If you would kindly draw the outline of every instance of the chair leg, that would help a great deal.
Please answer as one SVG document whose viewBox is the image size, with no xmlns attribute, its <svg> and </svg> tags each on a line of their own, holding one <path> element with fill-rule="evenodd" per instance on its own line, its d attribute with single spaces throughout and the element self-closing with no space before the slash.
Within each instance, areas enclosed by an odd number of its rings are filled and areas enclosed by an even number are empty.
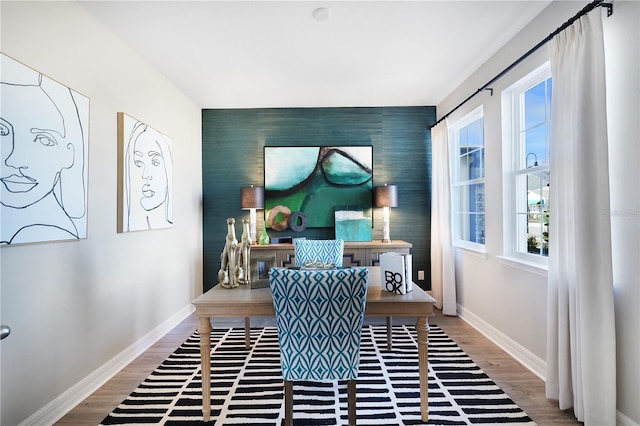
<svg viewBox="0 0 640 426">
<path fill-rule="evenodd" d="M 293 381 L 284 381 L 284 391 L 285 395 L 284 398 L 285 402 L 284 419 L 284 426 L 292 426 L 293 424 Z"/>
<path fill-rule="evenodd" d="M 348 416 L 349 426 L 356 426 L 356 380 L 348 380 Z"/>
</svg>

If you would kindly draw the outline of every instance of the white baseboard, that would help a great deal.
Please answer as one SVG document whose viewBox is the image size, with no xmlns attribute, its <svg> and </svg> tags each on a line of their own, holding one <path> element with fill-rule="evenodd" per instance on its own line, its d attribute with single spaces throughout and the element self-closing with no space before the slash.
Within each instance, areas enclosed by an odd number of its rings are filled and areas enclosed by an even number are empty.
<svg viewBox="0 0 640 426">
<path fill-rule="evenodd" d="M 546 373 L 546 361 L 540 358 L 477 316 L 462 306 L 458 305 L 458 316 L 477 330 L 519 362 L 542 380 L 546 381 L 545 377 Z M 619 411 L 617 411 L 616 422 L 616 426 L 640 426 L 640 425 Z"/>
<path fill-rule="evenodd" d="M 41 409 L 19 424 L 22 426 L 31 426 L 52 425 L 98 389 L 175 327 L 195 311 L 193 304 L 189 304 L 150 332 L 142 338 L 120 353 Z"/>
<path fill-rule="evenodd" d="M 462 306 L 457 305 L 459 317 L 468 323 L 524 366 L 545 382 L 546 366 L 546 361 L 542 359 L 485 321 Z"/>
<path fill-rule="evenodd" d="M 618 411 L 617 412 L 616 421 L 616 425 L 619 426 L 640 426 L 640 424 L 635 422 L 630 418 Z"/>
</svg>

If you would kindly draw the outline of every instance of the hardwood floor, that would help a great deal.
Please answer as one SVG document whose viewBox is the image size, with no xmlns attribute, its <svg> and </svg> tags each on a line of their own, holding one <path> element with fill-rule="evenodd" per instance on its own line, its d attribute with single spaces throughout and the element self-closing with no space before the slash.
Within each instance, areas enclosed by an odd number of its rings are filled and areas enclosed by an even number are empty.
<svg viewBox="0 0 640 426">
<path fill-rule="evenodd" d="M 495 383 L 505 391 L 514 402 L 520 406 L 539 426 L 550 426 L 581 425 L 576 419 L 572 410 L 560 410 L 556 401 L 548 400 L 545 395 L 545 386 L 544 382 L 463 320 L 457 317 L 439 315 L 429 319 L 429 323 L 438 325 L 457 343 L 459 347 L 467 353 L 481 369 L 491 377 Z"/>
<path fill-rule="evenodd" d="M 429 319 L 429 324 L 437 324 L 540 426 L 579 425 L 571 410 L 563 411 L 558 408 L 557 403 L 546 399 L 544 382 L 516 361 L 460 318 L 443 316 L 439 314 Z M 197 329 L 198 320 L 192 315 L 175 328 L 93 394 L 59 420 L 55 425 L 68 426 L 79 426 L 96 425 L 118 405 L 166 358 Z M 244 327 L 244 318 L 214 320 L 213 327 Z M 273 318 L 253 318 L 252 326 L 274 325 Z M 415 324 L 415 318 L 394 318 L 394 324 L 404 323 Z M 367 319 L 367 323 L 377 323 L 384 324 L 385 318 Z"/>
</svg>

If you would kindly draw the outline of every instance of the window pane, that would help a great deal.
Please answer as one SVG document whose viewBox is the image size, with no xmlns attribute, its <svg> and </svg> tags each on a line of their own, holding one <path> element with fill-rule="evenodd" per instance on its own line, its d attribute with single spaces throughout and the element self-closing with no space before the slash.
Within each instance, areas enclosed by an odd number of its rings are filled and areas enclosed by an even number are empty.
<svg viewBox="0 0 640 426">
<path fill-rule="evenodd" d="M 523 240 L 526 239 L 526 252 L 539 255 L 548 256 L 548 230 L 549 218 L 547 214 L 536 214 L 532 213 L 527 216 L 527 232 L 520 234 L 524 236 Z M 518 243 L 520 248 L 522 241 Z"/>
<path fill-rule="evenodd" d="M 473 147 L 484 147 L 483 126 L 483 119 L 478 119 L 470 124 L 466 127 L 467 131 L 467 145 Z"/>
<path fill-rule="evenodd" d="M 454 188 L 455 206 L 456 206 L 455 210 L 459 212 L 465 212 L 465 213 L 469 211 L 469 185 L 465 185 Z"/>
<path fill-rule="evenodd" d="M 460 212 L 484 213 L 485 201 L 484 186 L 483 182 L 478 184 L 464 185 L 455 188 L 456 208 Z"/>
<path fill-rule="evenodd" d="M 531 197 L 528 193 L 527 188 L 527 174 L 522 174 L 517 176 L 516 181 L 516 213 L 526 215 L 529 210 L 529 202 L 531 201 Z"/>
<path fill-rule="evenodd" d="M 528 213 L 519 213 L 516 217 L 517 241 L 517 252 L 524 253 L 530 252 L 528 249 L 528 236 L 527 232 L 528 226 Z M 535 247 L 534 243 L 531 247 Z"/>
<path fill-rule="evenodd" d="M 469 205 L 470 207 L 469 211 L 472 212 L 480 213 L 480 212 L 484 213 L 485 208 L 485 200 L 484 183 L 469 185 Z"/>
<path fill-rule="evenodd" d="M 472 167 L 471 172 L 472 179 L 476 179 L 484 177 L 485 173 L 484 172 L 484 148 L 474 151 L 473 155 L 474 160 L 471 166 Z"/>
<path fill-rule="evenodd" d="M 484 220 L 485 222 L 484 214 L 466 213 L 458 213 L 458 219 L 460 226 L 460 231 L 459 239 L 465 241 L 481 244 L 485 244 L 484 227 Z"/>
<path fill-rule="evenodd" d="M 485 150 L 483 121 L 481 111 L 477 110 L 465 117 L 459 127 L 453 126 L 452 140 L 456 141 L 452 160 L 453 174 L 453 203 L 454 215 L 455 237 L 458 242 L 463 241 L 479 244 L 484 244 L 485 215 L 484 186 L 484 178 L 485 174 L 484 157 Z"/>
<path fill-rule="evenodd" d="M 459 238 L 463 240 L 477 243 L 484 244 L 484 238 L 485 218 L 484 213 L 485 201 L 484 184 L 473 184 L 457 187 L 455 193 L 458 215 L 458 226 Z"/>
<path fill-rule="evenodd" d="M 541 171 L 543 172 L 530 173 L 519 176 L 519 179 L 526 178 L 527 194 L 527 211 L 526 216 L 519 214 L 518 225 L 518 251 L 546 256 L 548 252 L 548 212 L 549 190 L 549 171 Z M 522 221 L 522 216 L 526 217 L 526 221 Z M 518 208 L 520 212 L 520 204 Z"/>
<path fill-rule="evenodd" d="M 458 135 L 459 145 L 462 149 L 462 147 L 466 147 L 468 144 L 468 126 L 460 129 Z"/>
<path fill-rule="evenodd" d="M 472 231 L 471 237 L 471 241 L 480 244 L 485 244 L 485 237 L 484 233 L 485 225 L 485 218 L 484 213 L 480 214 L 472 214 L 470 219 L 471 219 L 470 227 Z"/>
<path fill-rule="evenodd" d="M 460 155 L 458 171 L 457 182 L 463 182 L 469 180 L 469 174 L 471 159 L 467 152 L 467 148 L 460 148 Z"/>
<path fill-rule="evenodd" d="M 546 211 L 549 199 L 549 172 L 545 171 L 532 173 L 527 174 L 527 194 L 529 210 L 534 209 L 537 211 Z"/>
<path fill-rule="evenodd" d="M 458 133 L 459 154 L 460 156 L 459 167 L 457 177 L 457 182 L 462 182 L 472 179 L 478 179 L 484 177 L 484 142 L 483 119 L 479 119 L 474 121 L 470 124 L 462 128 Z"/>
<path fill-rule="evenodd" d="M 551 109 L 552 89 L 552 78 L 548 78 L 546 81 L 547 85 L 547 99 L 546 103 L 547 113 L 547 120 L 551 122 Z"/>
<path fill-rule="evenodd" d="M 469 175 L 471 179 L 476 179 L 484 177 L 484 142 L 483 119 L 479 119 L 468 125 L 468 139 L 467 143 L 471 150 L 470 153 L 472 160 L 470 163 L 470 173 Z"/>
<path fill-rule="evenodd" d="M 526 131 L 525 136 L 525 163 L 527 168 L 542 165 L 547 163 L 546 155 L 547 147 L 547 141 L 546 126 L 539 126 Z"/>
<path fill-rule="evenodd" d="M 546 108 L 547 100 L 545 96 L 545 82 L 541 82 L 524 93 L 524 104 L 525 128 L 527 129 L 542 124 L 546 121 Z"/>
<path fill-rule="evenodd" d="M 542 255 L 542 236 L 540 230 L 536 227 L 534 222 L 534 226 L 530 226 L 529 230 L 526 234 L 527 239 L 526 242 L 527 249 L 527 253 Z M 528 223 L 531 225 L 531 222 Z"/>
<path fill-rule="evenodd" d="M 476 179 L 484 177 L 484 149 L 480 148 L 481 149 L 473 149 L 467 153 L 467 165 L 468 169 L 466 172 L 467 179 Z"/>
<path fill-rule="evenodd" d="M 462 182 L 473 179 L 476 179 L 484 177 L 484 148 L 468 150 L 467 148 L 461 148 L 460 151 L 461 151 L 458 171 L 457 182 Z"/>
</svg>

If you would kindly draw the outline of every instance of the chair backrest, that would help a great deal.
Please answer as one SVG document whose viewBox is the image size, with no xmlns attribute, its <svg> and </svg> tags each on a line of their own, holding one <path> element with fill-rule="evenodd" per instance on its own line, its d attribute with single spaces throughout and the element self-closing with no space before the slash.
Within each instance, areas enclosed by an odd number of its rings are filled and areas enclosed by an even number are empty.
<svg viewBox="0 0 640 426">
<path fill-rule="evenodd" d="M 269 277 L 277 323 L 283 379 L 292 381 L 301 380 L 321 380 L 354 379 L 358 376 L 360 342 L 366 299 L 369 272 L 367 268 L 355 268 L 324 270 L 295 270 L 275 267 L 270 269 Z"/>
<path fill-rule="evenodd" d="M 338 267 L 342 266 L 344 246 L 344 241 L 340 239 L 336 240 L 314 240 L 300 239 L 294 241 L 295 267 L 302 267 L 307 261 L 321 261 L 327 263 L 332 263 Z"/>
</svg>

